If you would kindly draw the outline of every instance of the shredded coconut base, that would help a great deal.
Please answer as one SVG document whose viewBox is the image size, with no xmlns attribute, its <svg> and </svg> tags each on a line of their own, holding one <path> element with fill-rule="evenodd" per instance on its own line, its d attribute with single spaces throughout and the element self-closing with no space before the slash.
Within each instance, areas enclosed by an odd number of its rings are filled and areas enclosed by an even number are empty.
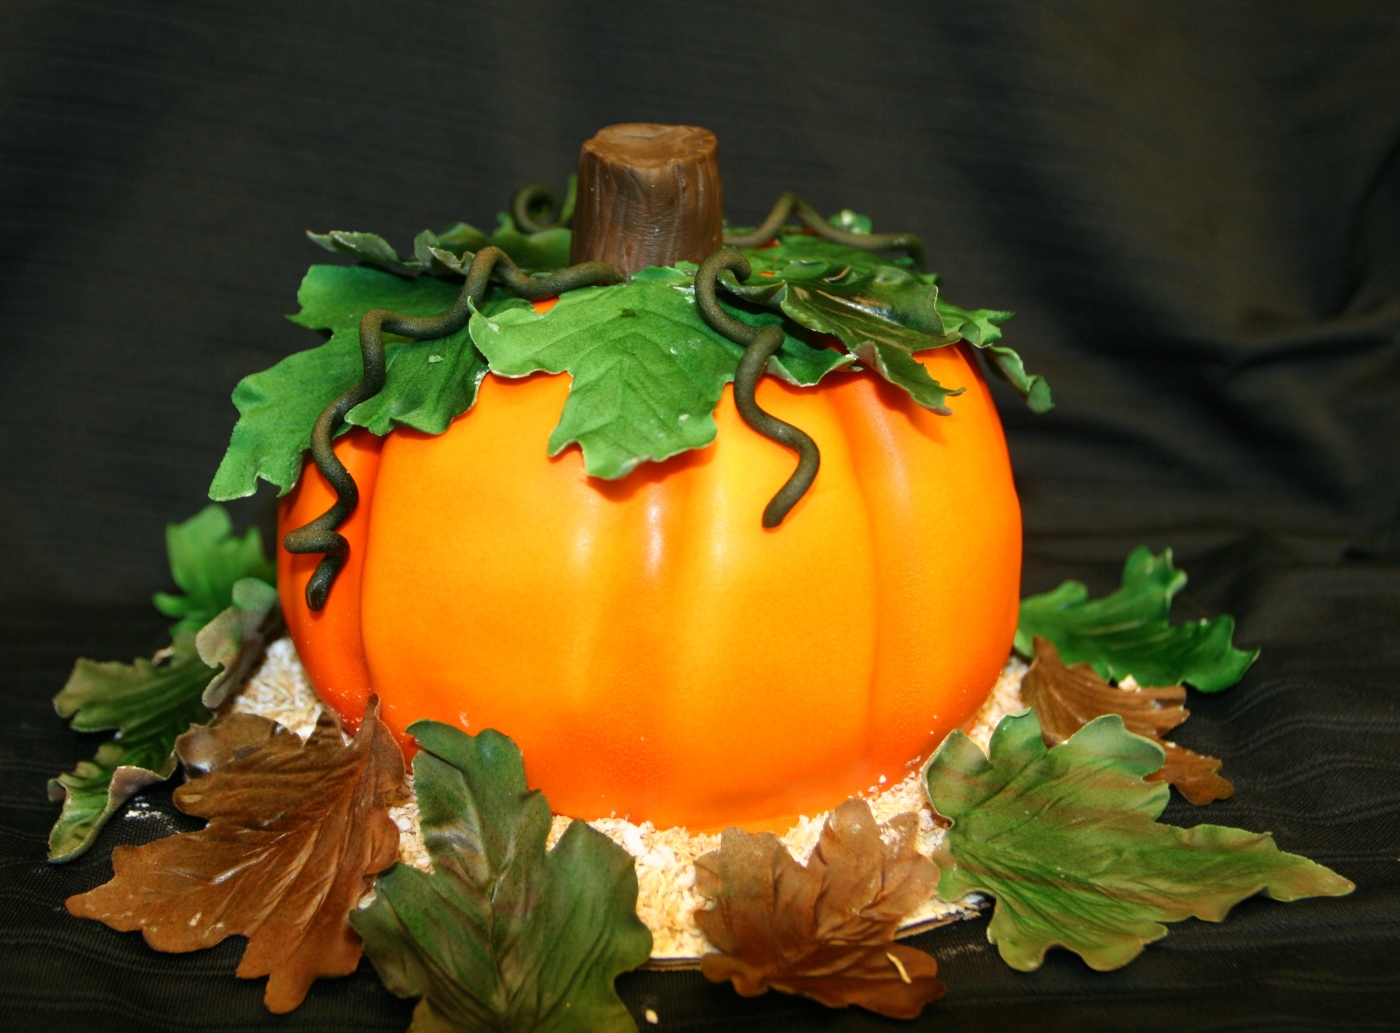
<svg viewBox="0 0 1400 1033">
<path fill-rule="evenodd" d="M 681 967 L 696 964 L 701 955 L 714 949 L 696 927 L 692 914 L 707 903 L 696 891 L 695 859 L 721 846 L 718 834 L 691 834 L 683 827 L 656 829 L 650 821 L 638 825 L 617 817 L 588 822 L 632 855 L 639 885 L 637 913 L 653 934 L 652 966 Z M 263 664 L 225 708 L 230 711 L 256 714 L 276 721 L 305 739 L 309 736 L 323 707 L 307 679 L 290 638 L 283 637 L 269 645 Z M 928 857 L 941 844 L 945 831 L 936 824 L 917 771 L 887 789 L 876 785 L 858 796 L 867 800 L 878 821 L 884 822 L 909 811 L 920 816 L 919 850 Z M 993 728 L 1005 715 L 1023 709 L 1020 685 L 1028 665 L 1011 656 L 986 701 L 965 730 L 985 752 Z M 400 861 L 428 872 L 432 866 L 423 840 L 410 773 L 405 802 L 389 810 L 400 831 Z M 945 901 L 935 895 L 904 921 L 901 936 L 978 914 L 982 901 L 974 895 L 959 901 Z M 805 863 L 816 846 L 828 815 L 802 816 L 781 838 L 798 862 Z M 573 818 L 555 815 L 547 845 L 552 848 Z"/>
</svg>

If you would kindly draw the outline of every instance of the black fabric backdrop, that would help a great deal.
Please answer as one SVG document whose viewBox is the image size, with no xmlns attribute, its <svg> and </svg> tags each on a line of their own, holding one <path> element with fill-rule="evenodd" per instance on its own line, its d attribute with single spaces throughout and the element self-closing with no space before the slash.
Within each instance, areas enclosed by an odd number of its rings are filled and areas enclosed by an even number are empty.
<svg viewBox="0 0 1400 1033">
<path fill-rule="evenodd" d="M 520 182 L 565 179 L 582 140 L 608 122 L 643 120 L 703 124 L 718 132 L 730 218 L 755 221 L 781 190 L 795 189 L 825 211 L 847 206 L 923 236 L 955 302 L 1018 310 L 1006 338 L 1053 385 L 1058 409 L 1038 419 L 1000 392 L 1026 517 L 1026 591 L 1075 576 L 1104 592 L 1133 545 L 1171 546 L 1191 577 L 1179 615 L 1237 614 L 1240 642 L 1264 653 L 1240 685 L 1217 698 L 1194 696 L 1183 742 L 1224 757 L 1238 794 L 1203 811 L 1173 802 L 1167 819 L 1260 829 L 1355 880 L 1357 892 L 1341 901 L 1245 902 L 1219 927 L 1189 920 L 1119 973 L 1097 974 L 1061 950 L 1033 975 L 1005 968 L 976 921 L 921 936 L 951 989 L 912 1029 L 1303 1030 L 1400 1029 L 1400 769 L 1396 696 L 1400 661 L 1400 8 L 1393 3 L 1267 3 L 551 4 L 12 0 L 0 10 L 0 637 L 0 1027 L 18 1030 L 103 1026 L 131 1030 L 403 1030 L 410 1012 L 369 971 L 316 985 L 300 1011 L 276 1020 L 261 1010 L 262 984 L 231 977 L 241 941 L 193 956 L 156 956 L 136 937 L 68 917 L 62 900 L 108 878 L 110 848 L 193 824 L 172 811 L 167 788 L 146 793 L 83 860 L 55 869 L 45 864 L 46 778 L 92 752 L 96 739 L 69 732 L 49 706 L 75 655 L 127 659 L 160 646 L 163 626 L 146 601 L 166 584 L 162 527 L 198 509 L 235 417 L 228 396 L 237 379 L 315 341 L 283 319 L 312 250 L 303 229 L 372 228 L 403 246 L 418 229 L 464 219 L 486 225 Z M 877 1029 L 899 1024 L 771 994 L 748 1002 L 692 973 L 636 973 L 618 983 L 636 1016 L 651 1007 L 673 1029 Z M 237 505 L 236 518 L 269 522 L 271 499 Z"/>
</svg>

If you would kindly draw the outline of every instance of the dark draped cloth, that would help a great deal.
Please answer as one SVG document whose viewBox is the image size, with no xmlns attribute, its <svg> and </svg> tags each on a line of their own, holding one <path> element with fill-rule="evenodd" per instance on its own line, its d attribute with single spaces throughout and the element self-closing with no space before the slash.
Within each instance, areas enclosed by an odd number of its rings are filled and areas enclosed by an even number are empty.
<svg viewBox="0 0 1400 1033">
<path fill-rule="evenodd" d="M 0 1026 L 10 1029 L 389 1031 L 406 1028 L 410 1006 L 388 995 L 370 970 L 315 985 L 301 1010 L 275 1021 L 261 1007 L 262 982 L 232 978 L 241 940 L 192 955 L 156 955 L 139 938 L 67 916 L 62 900 L 109 878 L 111 847 L 190 827 L 162 787 L 145 792 L 78 862 L 48 866 L 46 779 L 91 754 L 99 738 L 70 732 L 49 704 L 76 656 L 128 660 L 164 644 L 149 593 L 168 587 L 162 529 L 199 508 L 236 416 L 228 397 L 237 380 L 317 341 L 286 321 L 303 268 L 318 259 L 303 230 L 373 229 L 397 244 L 460 219 L 486 226 L 520 183 L 565 180 L 581 142 L 606 123 L 639 120 L 703 125 L 717 132 L 730 220 L 753 224 L 784 189 L 922 236 L 955 304 L 1016 310 L 1004 339 L 1053 385 L 1057 409 L 1038 418 L 998 386 L 1026 520 L 1025 592 L 1043 591 L 1071 576 L 1107 592 L 1133 546 L 1170 547 L 1191 578 L 1175 609 L 1182 620 L 1229 611 L 1261 658 L 1238 686 L 1215 697 L 1193 694 L 1182 743 L 1223 758 L 1237 795 L 1202 811 L 1173 800 L 1165 819 L 1264 830 L 1358 884 L 1344 900 L 1242 903 L 1221 926 L 1187 920 L 1122 971 L 1100 975 L 1063 950 L 1030 975 L 1005 967 L 976 920 L 919 936 L 951 990 L 908 1028 L 934 1030 L 1380 1030 L 1400 1027 L 1400 8 L 1392 2 L 1012 2 L 603 4 L 17 0 L 0 13 L 0 695 Z M 630 973 L 618 985 L 635 1016 L 654 1009 L 665 1029 L 893 1029 L 889 1021 L 774 994 L 747 1001 L 693 973 Z M 270 494 L 235 505 L 236 521 L 270 523 Z"/>
</svg>

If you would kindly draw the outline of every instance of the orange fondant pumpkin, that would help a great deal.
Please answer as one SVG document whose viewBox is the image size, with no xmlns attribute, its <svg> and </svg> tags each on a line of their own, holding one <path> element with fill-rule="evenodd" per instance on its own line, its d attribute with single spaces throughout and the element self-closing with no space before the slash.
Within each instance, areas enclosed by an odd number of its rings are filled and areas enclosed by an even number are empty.
<svg viewBox="0 0 1400 1033">
<path fill-rule="evenodd" d="M 382 441 L 355 430 L 336 446 L 360 486 L 360 506 L 344 528 L 350 558 L 321 613 L 307 611 L 302 592 L 319 557 L 279 552 L 279 583 L 288 624 L 320 695 L 354 723 L 373 690 L 396 733 L 418 718 L 503 731 L 523 750 L 528 778 L 559 812 L 586 818 L 615 815 L 696 829 L 815 813 L 885 778 L 897 782 L 979 707 L 1008 655 L 1017 621 L 1021 518 L 1003 435 L 988 389 L 963 345 L 920 355 L 935 380 L 968 389 L 949 401 L 953 416 L 935 416 L 871 375 L 834 375 L 818 389 L 795 389 L 765 377 L 756 396 L 762 406 L 808 432 L 821 448 L 822 466 L 814 486 L 778 529 L 763 530 L 759 514 L 794 466 L 791 454 L 743 425 L 726 388 L 715 443 L 608 483 L 586 477 L 576 448 L 548 459 L 544 444 L 569 392 L 565 376 L 486 377 L 475 407 L 437 437 L 399 430 Z M 282 533 L 323 512 L 333 495 L 311 464 L 279 513 Z"/>
</svg>

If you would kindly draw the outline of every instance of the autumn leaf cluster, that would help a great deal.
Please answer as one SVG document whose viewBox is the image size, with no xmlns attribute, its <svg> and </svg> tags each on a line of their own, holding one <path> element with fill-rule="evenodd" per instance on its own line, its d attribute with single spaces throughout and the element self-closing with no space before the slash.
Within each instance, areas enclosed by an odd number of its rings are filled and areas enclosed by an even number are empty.
<svg viewBox="0 0 1400 1033">
<path fill-rule="evenodd" d="M 616 976 L 649 960 L 652 936 L 636 915 L 637 879 L 630 855 L 583 822 L 573 821 L 551 849 L 549 803 L 527 786 L 520 751 L 491 729 L 474 736 L 435 721 L 414 723 L 413 784 L 431 871 L 399 864 L 399 829 L 389 810 L 408 793 L 404 760 L 373 699 L 353 740 L 325 713 L 306 741 L 268 719 L 232 712 L 227 705 L 278 625 L 276 597 L 255 531 L 238 539 L 222 510 L 212 508 L 169 532 L 172 571 L 183 594 L 157 596 L 158 608 L 176 621 L 169 650 L 131 665 L 80 662 L 56 703 L 78 728 L 116 728 L 95 759 L 56 781 L 66 802 L 53 839 L 55 861 L 80 853 L 128 796 L 183 767 L 187 780 L 173 795 L 179 809 L 208 823 L 203 829 L 113 851 L 113 880 L 67 901 L 71 913 L 141 934 L 156 950 L 190 952 L 238 935 L 247 939 L 237 976 L 268 979 L 264 1001 L 274 1013 L 297 1008 L 316 979 L 349 974 L 365 951 L 392 993 L 417 1000 L 412 1030 L 525 1029 L 627 1031 L 635 1024 L 613 987 Z M 748 997 L 772 989 L 901 1018 L 914 1017 L 945 992 L 934 956 L 895 938 L 905 921 L 935 894 L 950 902 L 976 892 L 995 901 L 987 934 L 1010 966 L 1034 970 L 1051 947 L 1065 947 L 1099 970 L 1122 966 L 1185 917 L 1219 922 L 1237 901 L 1261 892 L 1280 900 L 1350 892 L 1351 883 L 1317 863 L 1279 850 L 1269 835 L 1205 824 L 1184 830 L 1158 821 L 1172 785 L 1198 805 L 1231 795 L 1218 761 L 1165 739 L 1186 719 L 1186 681 L 1215 692 L 1240 676 L 1255 655 L 1233 647 L 1229 617 L 1172 626 L 1167 610 L 1185 575 L 1141 549 L 1130 557 L 1118 592 L 1093 602 L 1073 585 L 1024 601 L 1018 642 L 1033 660 L 1021 687 L 1028 709 L 999 722 L 986 753 L 959 731 L 946 738 L 923 770 L 932 815 L 901 814 L 881 824 L 863 800 L 851 799 L 833 810 L 809 859 L 800 864 L 775 836 L 728 829 L 716 850 L 696 860 L 697 925 L 716 950 L 701 959 L 702 973 Z"/>
</svg>

